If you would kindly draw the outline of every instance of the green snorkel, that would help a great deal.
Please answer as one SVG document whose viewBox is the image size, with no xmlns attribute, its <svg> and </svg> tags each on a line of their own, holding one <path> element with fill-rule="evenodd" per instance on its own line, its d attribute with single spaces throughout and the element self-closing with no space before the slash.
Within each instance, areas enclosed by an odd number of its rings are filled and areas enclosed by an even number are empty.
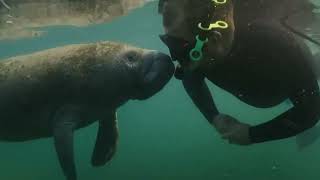
<svg viewBox="0 0 320 180">
<path fill-rule="evenodd" d="M 192 61 L 198 61 L 202 59 L 203 57 L 203 53 L 202 51 L 205 44 L 209 41 L 208 37 L 206 37 L 205 36 L 206 35 L 197 35 L 196 38 L 196 44 L 194 48 L 189 52 L 189 56 Z M 211 31 L 213 29 L 224 29 L 228 28 L 228 24 L 224 21 L 217 21 L 217 22 L 209 24 L 210 25 L 206 28 L 207 27 L 203 27 L 202 23 L 199 23 L 198 26 L 199 29 L 206 32 Z M 228 0 L 212 0 L 213 3 L 215 8 L 217 5 L 222 5 L 228 2 L 226 1 Z M 208 33 L 204 33 L 206 34 Z M 205 40 L 202 40 L 203 39 Z"/>
</svg>

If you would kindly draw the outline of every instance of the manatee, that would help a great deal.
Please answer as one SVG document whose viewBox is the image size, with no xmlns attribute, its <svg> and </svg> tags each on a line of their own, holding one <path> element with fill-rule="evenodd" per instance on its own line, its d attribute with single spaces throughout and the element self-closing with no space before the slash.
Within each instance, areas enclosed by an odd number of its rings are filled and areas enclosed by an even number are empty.
<svg viewBox="0 0 320 180">
<path fill-rule="evenodd" d="M 106 23 L 111 21 L 118 17 L 126 15 L 134 9 L 142 6 L 149 1 L 146 0 L 0 0 L 0 40 L 7 39 L 15 39 L 38 36 L 44 34 L 43 30 L 40 30 L 39 28 L 58 25 L 70 25 L 80 27 L 96 24 Z"/>
<path fill-rule="evenodd" d="M 75 130 L 85 127 L 97 121 L 99 125 L 96 142 L 93 153 L 91 162 L 93 166 L 101 166 L 107 163 L 115 153 L 118 135 L 116 109 L 129 100 L 144 100 L 151 97 L 162 89 L 171 78 L 174 70 L 174 66 L 169 56 L 156 51 L 137 48 L 126 44 L 111 42 L 101 42 L 97 43 L 69 45 L 22 56 L 15 57 L 0 61 L 0 141 L 9 142 L 19 142 L 53 137 L 55 146 L 59 161 L 67 180 L 77 180 L 74 158 L 73 141 L 73 134 Z"/>
</svg>

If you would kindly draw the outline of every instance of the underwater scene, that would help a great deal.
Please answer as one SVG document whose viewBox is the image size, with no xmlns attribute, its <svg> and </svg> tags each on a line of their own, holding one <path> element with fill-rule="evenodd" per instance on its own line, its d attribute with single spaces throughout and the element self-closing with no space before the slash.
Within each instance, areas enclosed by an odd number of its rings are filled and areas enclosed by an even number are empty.
<svg viewBox="0 0 320 180">
<path fill-rule="evenodd" d="M 320 142 L 320 91 L 317 83 L 320 76 L 320 0 L 109 0 L 0 0 L 0 180 L 197 180 L 320 180 Z"/>
</svg>

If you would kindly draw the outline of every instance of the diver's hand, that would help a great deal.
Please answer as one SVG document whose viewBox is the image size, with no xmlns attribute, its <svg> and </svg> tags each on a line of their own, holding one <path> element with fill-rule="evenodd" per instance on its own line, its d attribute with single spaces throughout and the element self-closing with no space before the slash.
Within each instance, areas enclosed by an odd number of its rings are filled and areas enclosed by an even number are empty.
<svg viewBox="0 0 320 180">
<path fill-rule="evenodd" d="M 229 143 L 233 144 L 242 145 L 248 145 L 252 144 L 250 140 L 249 134 L 249 130 L 250 126 L 249 124 L 242 123 L 230 116 L 222 114 L 220 114 L 215 117 L 213 121 L 213 125 L 217 130 L 219 132 L 223 139 L 226 139 Z"/>
</svg>

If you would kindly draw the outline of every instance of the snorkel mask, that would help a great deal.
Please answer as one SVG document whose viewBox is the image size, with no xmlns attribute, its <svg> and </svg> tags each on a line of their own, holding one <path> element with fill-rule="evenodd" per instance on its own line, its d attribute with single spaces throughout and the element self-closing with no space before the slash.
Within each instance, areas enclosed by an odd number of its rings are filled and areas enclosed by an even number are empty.
<svg viewBox="0 0 320 180">
<path fill-rule="evenodd" d="M 212 31 L 216 34 L 221 34 L 216 30 L 221 29 L 226 29 L 230 26 L 224 21 L 217 21 L 214 23 L 211 22 L 213 16 L 213 12 L 215 12 L 215 8 L 222 5 L 226 4 L 228 0 L 207 0 L 213 4 L 209 4 L 207 16 L 205 16 L 203 22 L 199 22 L 197 26 L 198 26 L 194 42 L 189 42 L 183 39 L 176 37 L 171 36 L 167 34 L 163 35 L 160 35 L 160 39 L 166 44 L 169 49 L 171 56 L 174 61 L 178 60 L 180 67 L 176 70 L 175 77 L 182 80 L 183 71 L 184 71 L 182 67 L 186 67 L 190 63 L 200 61 L 204 58 L 203 50 L 209 40 L 209 35 Z M 162 12 L 164 5 L 167 0 L 160 0 L 158 9 L 159 13 L 163 13 Z"/>
</svg>

